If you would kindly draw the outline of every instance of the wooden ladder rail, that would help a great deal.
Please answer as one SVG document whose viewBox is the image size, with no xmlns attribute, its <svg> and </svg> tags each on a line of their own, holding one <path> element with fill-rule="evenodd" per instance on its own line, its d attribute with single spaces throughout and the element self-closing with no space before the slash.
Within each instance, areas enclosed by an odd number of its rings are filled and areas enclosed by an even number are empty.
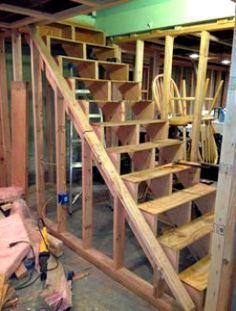
<svg viewBox="0 0 236 311">
<path fill-rule="evenodd" d="M 125 208 L 130 226 L 153 267 L 159 270 L 163 276 L 178 303 L 182 306 L 183 310 L 194 310 L 195 308 L 192 300 L 180 280 L 159 243 L 152 232 L 138 208 L 132 197 L 112 163 L 103 146 L 90 125 L 86 116 L 74 97 L 74 95 L 66 81 L 61 74 L 58 66 L 51 55 L 49 50 L 39 35 L 35 26 L 28 27 L 29 34 L 33 43 L 38 50 L 51 78 L 59 89 L 64 99 L 67 112 L 70 116 L 79 135 L 85 139 L 93 154 L 95 162 L 103 176 L 111 192 L 117 195 L 117 196 Z"/>
</svg>

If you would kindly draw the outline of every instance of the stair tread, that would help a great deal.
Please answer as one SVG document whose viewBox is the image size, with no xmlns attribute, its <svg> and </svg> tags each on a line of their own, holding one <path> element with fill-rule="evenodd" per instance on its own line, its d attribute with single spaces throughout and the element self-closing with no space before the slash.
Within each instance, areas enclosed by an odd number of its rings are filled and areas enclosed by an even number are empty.
<svg viewBox="0 0 236 311">
<path fill-rule="evenodd" d="M 103 82 L 120 83 L 132 84 L 136 85 L 134 84 L 139 84 L 140 82 L 133 81 L 121 80 L 111 80 L 101 79 L 89 78 L 73 77 L 68 77 L 68 79 L 78 80 L 81 81 L 86 81 L 99 82 Z"/>
<path fill-rule="evenodd" d="M 179 251 L 184 248 L 198 240 L 202 238 L 211 232 L 212 232 L 213 228 L 214 212 L 209 212 L 198 218 L 192 221 L 177 228 L 169 230 L 169 231 L 158 238 L 159 242 L 163 245 L 175 251 Z"/>
<path fill-rule="evenodd" d="M 180 126 L 182 125 L 186 125 L 193 122 L 193 115 L 188 115 L 186 116 L 179 116 L 170 118 L 169 121 L 170 125 L 176 125 Z M 202 116 L 202 121 L 210 121 L 216 119 L 212 116 L 205 115 L 207 116 Z"/>
<path fill-rule="evenodd" d="M 121 153 L 125 153 L 141 151 L 150 150 L 150 149 L 168 147 L 166 146 L 180 145 L 181 143 L 181 141 L 174 139 L 163 139 L 165 140 L 161 140 L 153 142 L 149 142 L 138 144 L 130 145 L 126 145 L 115 147 L 106 148 L 107 152 L 113 152 L 121 154 Z"/>
<path fill-rule="evenodd" d="M 192 186 L 171 194 L 167 196 L 162 197 L 155 200 L 143 203 L 138 205 L 139 208 L 144 211 L 151 214 L 159 214 L 168 211 L 181 205 L 192 201 L 200 198 L 209 194 L 216 192 L 216 188 L 212 186 L 207 185 L 200 183 L 197 184 L 193 186 Z"/>
<path fill-rule="evenodd" d="M 114 48 L 109 46 L 104 45 L 95 43 L 89 43 L 89 42 L 87 43 L 83 41 L 76 40 L 65 38 L 63 38 L 55 36 L 46 36 L 47 38 L 55 40 L 60 41 L 71 43 L 77 44 L 75 43 L 81 44 L 85 44 L 89 46 L 92 46 L 96 48 L 96 47 L 101 48 L 112 50 L 114 50 Z"/>
<path fill-rule="evenodd" d="M 152 179 L 157 178 L 171 174 L 180 172 L 186 170 L 190 169 L 190 167 L 186 165 L 174 164 L 169 164 L 165 165 L 140 171 L 131 173 L 129 174 L 122 175 L 122 178 L 126 181 L 137 183 L 144 181 L 146 181 Z"/>
<path fill-rule="evenodd" d="M 118 67 L 127 66 L 128 66 L 128 64 L 119 62 L 112 62 L 100 60 L 85 59 L 77 57 L 61 55 L 59 55 L 55 57 L 68 60 L 85 62 L 86 64 L 86 62 L 93 63 L 98 62 L 96 63 L 107 65 L 113 65 Z"/>
<path fill-rule="evenodd" d="M 149 120 L 133 120 L 121 121 L 117 122 L 117 121 L 104 122 L 100 123 L 96 123 L 92 124 L 93 126 L 108 127 L 126 126 L 131 125 L 140 125 L 157 124 L 161 124 L 167 122 L 164 120 L 155 120 L 151 119 Z"/>
<path fill-rule="evenodd" d="M 210 265 L 210 258 L 209 256 L 205 256 L 193 265 L 188 268 L 180 273 L 179 272 L 179 277 L 181 281 L 194 288 L 199 291 L 204 291 L 207 287 L 208 281 L 208 277 Z"/>
</svg>

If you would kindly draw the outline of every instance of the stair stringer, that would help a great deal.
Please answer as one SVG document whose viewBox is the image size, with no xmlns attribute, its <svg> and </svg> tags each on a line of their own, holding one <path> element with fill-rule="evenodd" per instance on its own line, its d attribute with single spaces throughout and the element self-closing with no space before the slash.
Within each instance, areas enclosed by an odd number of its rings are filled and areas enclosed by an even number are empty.
<svg viewBox="0 0 236 311">
<path fill-rule="evenodd" d="M 117 196 L 123 205 L 127 215 L 127 219 L 132 230 L 149 260 L 152 266 L 155 270 L 160 271 L 160 278 L 164 278 L 175 298 L 183 310 L 189 311 L 195 309 L 194 304 L 163 250 L 144 218 L 127 188 L 114 166 L 102 144 L 95 133 L 82 109 L 75 98 L 73 93 L 64 77 L 63 77 L 57 64 L 51 55 L 49 50 L 39 35 L 36 26 L 31 26 L 28 29 L 32 42 L 38 50 L 43 61 L 50 76 L 50 83 L 54 82 L 54 84 L 60 91 L 64 99 L 67 111 L 79 135 L 85 139 L 88 144 L 93 155 L 94 160 L 97 166 L 108 186 L 110 191 Z"/>
</svg>

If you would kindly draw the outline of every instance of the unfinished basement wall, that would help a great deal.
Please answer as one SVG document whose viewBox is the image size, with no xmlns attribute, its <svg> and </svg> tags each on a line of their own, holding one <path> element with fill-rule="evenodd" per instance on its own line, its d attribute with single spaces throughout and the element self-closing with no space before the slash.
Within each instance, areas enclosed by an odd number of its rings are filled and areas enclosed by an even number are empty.
<svg viewBox="0 0 236 311">
<path fill-rule="evenodd" d="M 184 25 L 225 18 L 232 17 L 234 16 L 234 5 L 233 1 L 227 0 L 165 0 L 131 0 L 129 2 L 119 6 L 103 10 L 97 12 L 96 17 L 96 26 L 107 33 L 108 35 L 112 36 L 145 31 L 157 28 L 167 28 L 179 25 Z"/>
</svg>

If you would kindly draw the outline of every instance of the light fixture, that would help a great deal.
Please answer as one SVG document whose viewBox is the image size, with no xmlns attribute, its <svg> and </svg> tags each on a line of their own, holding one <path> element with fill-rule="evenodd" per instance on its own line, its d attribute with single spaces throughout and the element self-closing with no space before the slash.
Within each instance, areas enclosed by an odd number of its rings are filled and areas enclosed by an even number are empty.
<svg viewBox="0 0 236 311">
<path fill-rule="evenodd" d="M 228 59 L 223 59 L 221 62 L 221 64 L 226 65 L 228 65 L 232 62 Z"/>
<path fill-rule="evenodd" d="M 193 53 L 188 56 L 192 59 L 198 59 L 199 58 L 199 54 L 195 53 Z"/>
</svg>

